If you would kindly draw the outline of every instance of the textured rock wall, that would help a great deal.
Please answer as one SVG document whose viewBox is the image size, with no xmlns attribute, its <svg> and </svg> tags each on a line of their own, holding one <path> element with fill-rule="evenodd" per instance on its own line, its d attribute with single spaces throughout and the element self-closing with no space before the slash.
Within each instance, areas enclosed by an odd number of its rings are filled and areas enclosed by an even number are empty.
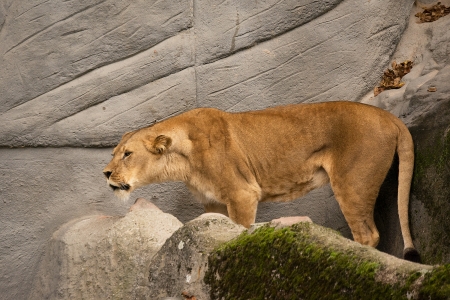
<svg viewBox="0 0 450 300">
<path fill-rule="evenodd" d="M 1 34 L 0 88 L 2 95 L 0 146 L 113 146 L 124 131 L 148 124 L 196 106 L 212 106 L 232 111 L 248 110 L 281 104 L 342 99 L 356 100 L 373 87 L 382 69 L 387 63 L 405 27 L 412 1 L 364 3 L 356 1 L 269 1 L 260 2 L 242 1 L 209 2 L 205 1 L 80 1 L 67 1 L 59 6 L 58 1 L 18 1 L 2 5 L 6 15 Z"/>
<path fill-rule="evenodd" d="M 44 0 L 19 1 L 5 0 L 0 3 L 0 203 L 1 240 L 0 253 L 0 289 L 4 299 L 26 299 L 45 245 L 52 233 L 69 220 L 91 214 L 124 215 L 130 204 L 116 200 L 104 184 L 101 171 L 108 160 L 111 148 L 125 131 L 149 124 L 194 107 L 211 106 L 231 111 L 248 110 L 289 103 L 324 101 L 340 99 L 358 100 L 375 86 L 383 69 L 387 66 L 407 24 L 413 0 L 358 1 L 354 0 L 316 1 L 220 1 L 182 0 L 174 1 L 84 0 L 68 1 Z M 329 188 L 324 188 L 299 201 L 287 204 L 263 204 L 258 215 L 258 221 L 294 214 L 309 215 L 315 222 L 340 230 L 348 236 L 349 231 Z M 184 222 L 192 219 L 202 211 L 182 185 L 176 183 L 153 186 L 139 191 L 134 196 L 143 195 Z"/>
</svg>

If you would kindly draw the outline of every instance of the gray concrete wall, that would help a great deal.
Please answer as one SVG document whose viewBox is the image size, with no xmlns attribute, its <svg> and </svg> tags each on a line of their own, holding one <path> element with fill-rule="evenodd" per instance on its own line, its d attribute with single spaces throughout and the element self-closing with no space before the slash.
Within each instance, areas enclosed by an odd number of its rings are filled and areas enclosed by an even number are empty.
<svg viewBox="0 0 450 300">
<path fill-rule="evenodd" d="M 413 0 L 358 1 L 354 0 L 306 1 L 212 1 L 190 0 L 166 1 L 140 1 L 122 0 L 70 1 L 5 0 L 0 3 L 0 238 L 0 290 L 4 299 L 27 299 L 46 243 L 60 226 L 72 219 L 93 214 L 124 215 L 131 204 L 115 199 L 105 183 L 101 171 L 110 158 L 110 152 L 123 133 L 195 107 L 210 106 L 232 111 L 258 109 L 280 104 L 325 101 L 344 99 L 356 101 L 373 89 L 392 55 L 407 25 Z M 260 207 L 257 221 L 267 221 L 276 217 L 294 215 L 309 215 L 315 222 L 340 230 L 349 237 L 348 229 L 329 188 L 325 187 L 303 199 L 287 204 L 265 204 Z M 199 215 L 203 211 L 181 183 L 170 183 L 151 186 L 136 192 L 132 198 L 143 197 L 185 222 Z"/>
</svg>

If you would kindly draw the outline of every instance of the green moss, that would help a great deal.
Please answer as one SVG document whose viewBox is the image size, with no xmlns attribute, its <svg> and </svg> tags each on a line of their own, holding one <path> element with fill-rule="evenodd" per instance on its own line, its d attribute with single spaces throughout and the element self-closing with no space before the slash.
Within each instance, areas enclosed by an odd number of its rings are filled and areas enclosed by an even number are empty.
<svg viewBox="0 0 450 300">
<path fill-rule="evenodd" d="M 309 225 L 300 223 L 289 228 L 276 230 L 267 226 L 257 229 L 253 234 L 243 233 L 239 238 L 222 246 L 209 256 L 209 267 L 204 280 L 211 288 L 211 299 L 372 299 L 406 299 L 408 289 L 419 277 L 416 271 L 403 281 L 402 285 L 382 283 L 376 280 L 376 274 L 383 270 L 378 262 L 365 260 L 351 253 L 344 253 L 328 247 L 320 240 L 311 235 Z"/>
<path fill-rule="evenodd" d="M 420 299 L 434 299 L 432 300 L 449 299 L 450 297 L 450 264 L 449 264 L 438 267 L 431 272 L 426 274 L 421 290 L 419 295 Z"/>
</svg>

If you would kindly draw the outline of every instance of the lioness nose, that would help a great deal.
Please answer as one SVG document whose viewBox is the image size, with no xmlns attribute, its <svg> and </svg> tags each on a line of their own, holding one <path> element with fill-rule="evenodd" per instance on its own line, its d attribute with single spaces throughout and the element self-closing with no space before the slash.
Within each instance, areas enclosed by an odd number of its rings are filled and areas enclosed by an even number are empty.
<svg viewBox="0 0 450 300">
<path fill-rule="evenodd" d="M 109 179 L 112 173 L 113 172 L 107 171 L 105 171 L 103 172 L 107 179 Z"/>
</svg>

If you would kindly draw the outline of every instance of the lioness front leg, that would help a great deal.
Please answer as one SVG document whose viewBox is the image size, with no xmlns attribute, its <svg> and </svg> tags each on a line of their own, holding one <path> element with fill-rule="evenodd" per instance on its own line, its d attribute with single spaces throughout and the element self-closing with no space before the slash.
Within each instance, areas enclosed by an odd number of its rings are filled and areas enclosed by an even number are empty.
<svg viewBox="0 0 450 300">
<path fill-rule="evenodd" d="M 211 202 L 209 203 L 204 205 L 205 211 L 207 213 L 219 213 L 225 215 L 225 216 L 229 216 L 228 212 L 227 207 L 226 205 L 218 202 Z"/>
<path fill-rule="evenodd" d="M 227 204 L 228 215 L 235 223 L 240 224 L 247 228 L 249 228 L 255 221 L 258 202 L 258 196 L 256 192 L 243 190 L 239 190 L 230 194 L 226 200 Z"/>
</svg>

